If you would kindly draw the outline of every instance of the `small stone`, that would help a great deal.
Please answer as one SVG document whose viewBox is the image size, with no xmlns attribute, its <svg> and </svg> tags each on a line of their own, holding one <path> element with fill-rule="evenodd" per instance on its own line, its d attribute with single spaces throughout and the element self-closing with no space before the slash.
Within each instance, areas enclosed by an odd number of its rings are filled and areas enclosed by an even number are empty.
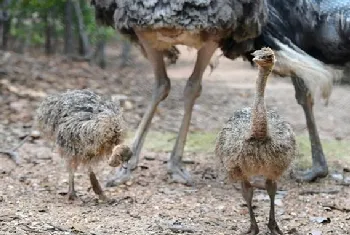
<svg viewBox="0 0 350 235">
<path fill-rule="evenodd" d="M 111 99 L 113 102 L 118 101 L 124 101 L 128 99 L 128 96 L 121 94 L 115 94 L 117 95 L 113 95 L 111 98 Z"/>
<path fill-rule="evenodd" d="M 330 223 L 331 222 L 330 218 L 320 217 L 312 217 L 311 216 L 310 221 L 324 224 L 326 223 Z"/>
<path fill-rule="evenodd" d="M 311 235 L 322 235 L 322 232 L 318 230 L 312 230 L 311 233 Z"/>
<path fill-rule="evenodd" d="M 33 130 L 30 135 L 33 139 L 39 139 L 41 137 L 41 133 L 37 130 Z"/>
<path fill-rule="evenodd" d="M 281 199 L 275 199 L 274 205 L 275 204 L 277 206 L 282 207 L 283 205 L 283 203 Z"/>
<path fill-rule="evenodd" d="M 125 183 L 127 186 L 130 186 L 134 183 L 132 181 L 128 181 Z"/>
<path fill-rule="evenodd" d="M 350 177 L 346 177 L 344 180 L 345 185 L 346 184 L 350 184 Z"/>
<path fill-rule="evenodd" d="M 128 100 L 124 101 L 124 102 L 123 106 L 125 110 L 132 110 L 134 106 L 132 102 Z"/>
<path fill-rule="evenodd" d="M 334 180 L 339 181 L 343 181 L 343 179 L 344 179 L 342 174 L 336 173 L 332 174 L 331 175 L 331 176 Z"/>
</svg>

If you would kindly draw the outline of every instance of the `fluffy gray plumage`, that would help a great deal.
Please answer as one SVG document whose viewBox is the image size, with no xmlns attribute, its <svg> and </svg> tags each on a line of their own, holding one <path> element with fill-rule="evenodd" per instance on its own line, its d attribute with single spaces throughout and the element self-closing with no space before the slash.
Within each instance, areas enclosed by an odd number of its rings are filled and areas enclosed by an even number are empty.
<svg viewBox="0 0 350 235">
<path fill-rule="evenodd" d="M 344 0 L 328 1 L 324 0 L 320 2 L 320 11 L 318 23 L 317 27 L 313 33 L 311 38 L 316 40 L 309 41 L 310 48 L 315 48 L 322 53 L 314 56 L 328 63 L 342 65 L 350 61 L 350 0 Z"/>
<path fill-rule="evenodd" d="M 55 141 L 62 156 L 70 160 L 81 163 L 88 163 L 99 160 L 103 157 L 111 155 L 113 148 L 121 143 L 123 139 L 123 125 L 122 114 L 119 106 L 107 100 L 88 90 L 71 90 L 64 93 L 49 96 L 42 102 L 37 111 L 37 119 L 39 128 L 46 136 Z"/>
<path fill-rule="evenodd" d="M 294 158 L 296 153 L 296 143 L 294 133 L 289 123 L 285 122 L 276 112 L 271 110 L 267 112 L 268 122 L 268 137 L 262 140 L 258 140 L 253 138 L 246 138 L 250 135 L 251 115 L 251 108 L 245 108 L 236 112 L 228 121 L 220 132 L 217 139 L 215 152 L 217 157 L 219 157 L 223 166 L 227 170 L 229 178 L 237 180 L 249 179 L 249 177 L 257 175 L 262 175 L 269 179 L 278 179 L 288 167 Z"/>
<path fill-rule="evenodd" d="M 247 0 L 184 0 L 180 1 L 162 0 L 116 0 L 117 7 L 115 13 L 115 24 L 117 28 L 121 29 L 125 28 L 130 29 L 134 27 L 158 29 L 156 28 L 175 28 L 189 30 L 203 30 L 226 29 L 234 31 L 239 28 L 245 28 L 245 26 L 250 26 L 250 30 L 255 30 L 260 31 L 259 27 L 261 18 L 259 12 L 264 18 L 263 9 L 263 1 Z M 247 33 L 246 37 L 250 37 Z"/>
<path fill-rule="evenodd" d="M 125 34 L 130 36 L 137 41 L 134 32 L 134 28 L 151 29 L 176 29 L 190 31 L 197 30 L 214 34 L 218 31 L 224 32 L 220 43 L 225 55 L 232 55 L 233 50 L 245 50 L 249 47 L 245 45 L 237 46 L 240 42 L 254 38 L 260 34 L 261 30 L 267 19 L 267 6 L 265 0 L 258 1 L 254 0 L 181 0 L 177 1 L 165 0 L 92 0 L 92 5 L 95 5 L 96 20 L 107 25 L 113 26 Z M 233 53 L 238 56 L 238 52 Z"/>
<path fill-rule="evenodd" d="M 321 61 L 328 64 L 342 65 L 349 62 L 350 54 L 350 0 L 337 0 L 333 1 L 327 0 L 287 0 L 283 1 L 275 0 L 267 0 L 269 12 L 268 17 L 268 22 L 262 32 L 262 37 L 259 37 L 256 42 L 256 50 L 262 46 L 269 46 L 276 50 L 281 50 L 274 42 L 273 37 L 288 45 L 292 43 L 304 51 L 308 54 Z"/>
</svg>

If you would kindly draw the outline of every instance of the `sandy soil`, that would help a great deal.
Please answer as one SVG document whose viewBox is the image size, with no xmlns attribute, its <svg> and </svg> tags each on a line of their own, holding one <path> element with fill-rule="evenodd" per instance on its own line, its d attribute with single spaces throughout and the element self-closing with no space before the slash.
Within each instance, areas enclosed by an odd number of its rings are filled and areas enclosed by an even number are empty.
<svg viewBox="0 0 350 235">
<path fill-rule="evenodd" d="M 186 153 L 186 158 L 192 159 L 194 163 L 187 166 L 194 178 L 195 187 L 167 183 L 166 162 L 169 152 L 153 152 L 147 149 L 142 150 L 140 165 L 133 175 L 133 180 L 127 185 L 106 189 L 108 196 L 116 200 L 112 203 L 99 203 L 90 188 L 86 171 L 82 168 L 76 176 L 77 191 L 81 201 L 70 203 L 66 201 L 65 194 L 68 187 L 68 176 L 63 163 L 50 144 L 41 138 L 36 139 L 32 138 L 19 149 L 21 164 L 17 167 L 6 158 L 0 157 L 0 234 L 201 234 L 238 234 L 249 227 L 249 216 L 239 190 L 239 185 L 228 184 L 216 176 L 214 154 Z M 115 68 L 117 48 L 111 47 L 109 51 L 110 60 L 108 70 L 104 71 L 80 62 L 72 62 L 60 57 L 49 58 L 24 56 L 0 53 L 0 102 L 1 106 L 0 139 L 0 149 L 6 149 L 16 146 L 31 128 L 35 109 L 40 101 L 46 94 L 64 90 L 68 88 L 88 88 L 117 98 L 123 95 L 127 95 L 126 116 L 131 131 L 135 129 L 149 102 L 153 81 L 152 70 L 145 60 L 135 51 L 135 65 L 131 68 L 122 69 Z M 329 178 L 313 184 L 298 184 L 286 177 L 281 181 L 276 202 L 277 219 L 282 230 L 287 234 L 350 234 L 350 188 Z M 256 71 L 248 64 L 240 60 L 233 62 L 220 58 L 220 66 L 211 74 L 207 71 L 204 78 L 202 96 L 197 100 L 193 115 L 191 131 L 216 131 L 224 123 L 234 110 L 250 104 L 252 100 Z M 167 100 L 161 104 L 152 124 L 152 130 L 177 132 L 181 120 L 183 102 L 182 91 L 193 66 L 195 52 L 184 49 L 178 64 L 169 68 L 169 74 L 172 79 L 172 90 Z M 345 86 L 336 86 L 327 108 L 320 102 L 316 103 L 315 112 L 320 134 L 324 138 L 350 140 L 349 110 L 350 88 Z M 267 90 L 267 101 L 270 107 L 276 108 L 293 126 L 298 134 L 306 134 L 303 112 L 294 99 L 294 90 L 288 78 L 277 78 L 270 79 Z M 255 210 L 261 234 L 269 234 L 266 224 L 268 220 L 269 204 L 268 196 L 264 191 L 256 190 L 254 197 Z M 101 182 L 106 182 L 112 171 L 104 162 L 95 169 Z M 339 162 L 339 170 L 346 169 L 349 162 Z"/>
</svg>

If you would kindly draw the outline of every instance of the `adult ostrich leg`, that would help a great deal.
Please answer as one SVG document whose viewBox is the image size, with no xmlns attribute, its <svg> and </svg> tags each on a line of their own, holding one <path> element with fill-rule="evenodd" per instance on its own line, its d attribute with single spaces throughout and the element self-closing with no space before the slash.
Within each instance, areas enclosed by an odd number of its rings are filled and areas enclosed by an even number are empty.
<svg viewBox="0 0 350 235">
<path fill-rule="evenodd" d="M 108 181 L 106 186 L 110 187 L 124 183 L 131 178 L 131 170 L 136 169 L 139 159 L 139 155 L 156 109 L 159 103 L 166 98 L 170 90 L 170 80 L 168 77 L 163 57 L 163 52 L 154 48 L 144 36 L 142 31 L 135 31 L 153 68 L 155 77 L 155 84 L 152 96 L 151 102 L 138 127 L 132 146 L 133 156 L 130 160 L 127 166 L 118 169 L 115 175 L 110 179 Z M 168 173 L 172 180 L 172 181 L 189 185 L 193 184 L 189 173 L 184 169 L 181 162 L 192 113 L 192 111 L 196 98 L 200 97 L 203 73 L 208 65 L 213 54 L 218 47 L 218 44 L 214 41 L 209 40 L 197 51 L 197 57 L 194 69 L 187 82 L 184 92 L 184 114 L 175 144 L 168 162 Z"/>
<path fill-rule="evenodd" d="M 326 177 L 328 174 L 328 167 L 327 162 L 325 157 L 315 121 L 313 110 L 314 101 L 307 87 L 302 79 L 296 76 L 292 77 L 292 82 L 295 88 L 295 97 L 297 101 L 302 107 L 304 111 L 306 119 L 307 128 L 308 128 L 310 142 L 311 146 L 312 156 L 312 168 L 302 172 L 297 172 L 294 176 L 297 181 L 306 182 L 311 182 L 317 180 L 315 179 Z"/>
</svg>

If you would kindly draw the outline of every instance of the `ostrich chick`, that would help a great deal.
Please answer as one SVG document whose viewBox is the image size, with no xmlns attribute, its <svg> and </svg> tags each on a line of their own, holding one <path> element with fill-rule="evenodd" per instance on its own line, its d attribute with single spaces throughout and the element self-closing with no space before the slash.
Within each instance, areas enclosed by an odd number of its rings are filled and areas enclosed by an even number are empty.
<svg viewBox="0 0 350 235">
<path fill-rule="evenodd" d="M 122 114 L 120 108 L 111 102 L 88 90 L 71 90 L 61 94 L 48 96 L 40 105 L 37 111 L 37 121 L 39 130 L 47 137 L 56 143 L 59 153 L 66 161 L 69 172 L 69 184 L 68 199 L 73 200 L 77 197 L 74 188 L 74 174 L 79 164 L 88 165 L 89 176 L 92 188 L 101 200 L 107 200 L 92 168 L 92 165 L 109 156 L 108 164 L 113 167 L 118 166 L 127 161 L 131 158 L 132 153 L 128 146 L 121 144 L 124 137 Z"/>
<path fill-rule="evenodd" d="M 253 211 L 252 207 L 253 187 L 249 181 L 252 176 L 263 175 L 266 179 L 266 188 L 271 202 L 269 220 L 268 226 L 272 234 L 282 234 L 275 220 L 274 204 L 274 200 L 277 189 L 276 181 L 289 166 L 294 158 L 296 151 L 296 143 L 295 136 L 290 124 L 286 122 L 275 112 L 271 110 L 266 111 L 264 99 L 264 95 L 267 79 L 273 68 L 275 61 L 274 52 L 269 48 L 263 48 L 252 53 L 254 57 L 253 61 L 259 66 L 259 74 L 256 83 L 256 90 L 254 102 L 252 108 L 245 108 L 235 112 L 225 125 L 219 134 L 216 143 L 215 154 L 220 160 L 228 175 L 231 180 L 240 180 L 242 183 L 242 194 L 248 206 L 251 224 L 247 234 L 258 234 L 259 230 Z"/>
</svg>

